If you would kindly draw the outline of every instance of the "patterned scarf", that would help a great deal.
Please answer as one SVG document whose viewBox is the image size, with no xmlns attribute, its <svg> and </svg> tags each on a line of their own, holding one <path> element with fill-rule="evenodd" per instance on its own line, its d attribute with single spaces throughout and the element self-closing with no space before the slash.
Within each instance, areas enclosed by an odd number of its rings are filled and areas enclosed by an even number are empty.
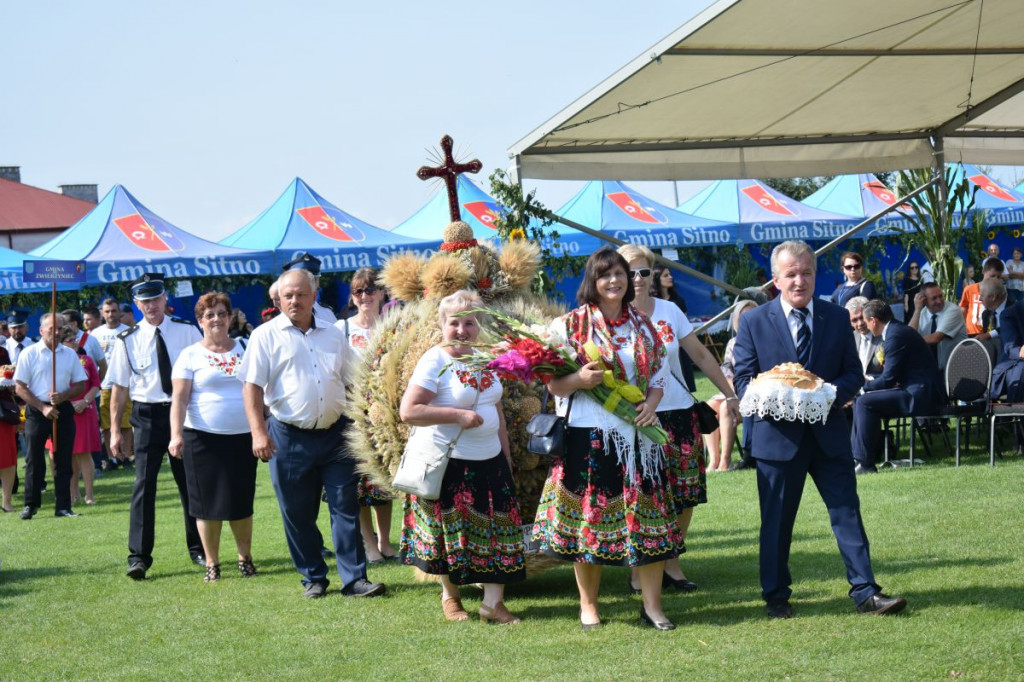
<svg viewBox="0 0 1024 682">
<path fill-rule="evenodd" d="M 649 318 L 632 305 L 626 306 L 626 324 L 616 328 L 620 333 L 614 334 L 598 305 L 583 305 L 566 315 L 566 328 L 568 340 L 576 350 L 581 362 L 587 361 L 583 347 L 589 341 L 593 341 L 600 351 L 606 365 L 611 368 L 616 379 L 628 381 L 625 369 L 616 351 L 622 343 L 616 339 L 625 339 L 633 342 L 633 357 L 637 376 L 634 384 L 645 394 L 650 380 L 659 370 L 666 352 Z"/>
<path fill-rule="evenodd" d="M 593 305 L 584 305 L 565 315 L 567 339 L 576 351 L 580 362 L 586 362 L 585 344 L 591 340 L 599 350 L 606 366 L 611 369 L 615 378 L 624 381 L 629 380 L 617 349 L 631 342 L 636 373 L 635 385 L 646 395 L 651 380 L 660 368 L 666 354 L 665 348 L 648 317 L 633 306 L 627 306 L 625 313 L 626 323 L 612 329 L 598 307 Z M 638 473 L 651 480 L 659 481 L 665 461 L 665 448 L 644 437 L 634 427 L 602 409 L 598 411 L 598 423 L 606 453 L 615 450 L 619 463 L 624 467 L 626 480 L 632 485 L 638 478 Z"/>
</svg>

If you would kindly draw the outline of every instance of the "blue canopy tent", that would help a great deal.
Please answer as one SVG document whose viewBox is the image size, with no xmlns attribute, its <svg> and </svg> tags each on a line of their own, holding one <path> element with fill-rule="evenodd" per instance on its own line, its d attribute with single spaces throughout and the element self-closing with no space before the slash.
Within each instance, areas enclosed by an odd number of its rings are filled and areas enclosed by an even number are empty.
<svg viewBox="0 0 1024 682">
<path fill-rule="evenodd" d="M 274 259 L 269 251 L 259 252 L 233 248 L 207 241 L 175 226 L 152 212 L 120 185 L 115 185 L 95 208 L 58 236 L 30 252 L 30 257 L 74 261 L 85 261 L 87 266 L 87 285 L 97 285 L 134 280 L 145 272 L 159 272 L 170 278 L 243 275 L 249 276 L 272 272 Z"/>
<path fill-rule="evenodd" d="M 220 245 L 274 252 L 277 260 L 275 271 L 301 253 L 308 252 L 320 259 L 322 272 L 336 272 L 353 271 L 363 267 L 380 267 L 390 254 L 399 251 L 428 252 L 439 248 L 440 240 L 426 241 L 408 237 L 398 238 L 392 233 L 360 220 L 326 200 L 297 176 L 274 203 L 248 224 L 221 240 Z"/>
<path fill-rule="evenodd" d="M 457 178 L 457 188 L 460 206 L 460 218 L 472 227 L 475 238 L 479 240 L 492 239 L 497 236 L 495 224 L 501 209 L 493 198 L 464 176 L 460 175 Z M 425 240 L 441 240 L 443 229 L 451 222 L 447 195 L 442 186 L 442 191 L 437 192 L 433 198 L 406 220 L 391 229 L 393 234 Z"/>
<path fill-rule="evenodd" d="M 0 247 L 0 294 L 8 294 L 23 292 L 49 291 L 51 287 L 48 283 L 24 282 L 23 277 L 23 265 L 25 260 L 37 260 L 22 252 Z M 58 284 L 58 289 L 64 290 L 78 289 L 79 285 L 63 284 Z"/>
<path fill-rule="evenodd" d="M 957 184 L 965 177 L 977 190 L 974 196 L 976 209 L 984 210 L 986 216 L 986 224 L 992 226 L 1011 226 L 1024 224 L 1024 193 L 1007 187 L 988 176 L 975 166 L 970 164 L 955 167 L 951 184 Z"/>
<path fill-rule="evenodd" d="M 896 193 L 869 172 L 855 175 L 839 175 L 799 203 L 829 212 L 850 216 L 863 220 L 893 205 L 897 198 Z M 860 237 L 882 234 L 891 234 L 894 227 L 908 230 L 913 229 L 911 224 L 896 213 L 889 213 L 863 232 Z"/>
</svg>

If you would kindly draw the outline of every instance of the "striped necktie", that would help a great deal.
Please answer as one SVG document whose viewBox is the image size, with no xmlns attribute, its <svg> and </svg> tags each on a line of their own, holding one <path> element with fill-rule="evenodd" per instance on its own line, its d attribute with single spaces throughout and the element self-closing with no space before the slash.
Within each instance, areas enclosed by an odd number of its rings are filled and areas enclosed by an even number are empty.
<svg viewBox="0 0 1024 682">
<path fill-rule="evenodd" d="M 792 312 L 796 317 L 798 322 L 798 326 L 796 339 L 797 357 L 798 362 L 806 368 L 808 364 L 809 360 L 811 345 L 811 331 L 807 323 L 808 310 L 794 308 Z"/>
</svg>

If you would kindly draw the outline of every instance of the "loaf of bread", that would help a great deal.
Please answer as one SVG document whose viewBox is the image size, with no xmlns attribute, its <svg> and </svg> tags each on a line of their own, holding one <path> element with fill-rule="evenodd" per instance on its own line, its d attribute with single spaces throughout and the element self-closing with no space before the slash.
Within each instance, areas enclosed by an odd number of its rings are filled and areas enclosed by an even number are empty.
<svg viewBox="0 0 1024 682">
<path fill-rule="evenodd" d="M 823 385 L 823 381 L 813 373 L 805 369 L 800 363 L 789 362 L 780 364 L 770 370 L 761 373 L 753 380 L 753 384 L 772 384 L 794 388 L 811 390 L 819 388 Z"/>
</svg>

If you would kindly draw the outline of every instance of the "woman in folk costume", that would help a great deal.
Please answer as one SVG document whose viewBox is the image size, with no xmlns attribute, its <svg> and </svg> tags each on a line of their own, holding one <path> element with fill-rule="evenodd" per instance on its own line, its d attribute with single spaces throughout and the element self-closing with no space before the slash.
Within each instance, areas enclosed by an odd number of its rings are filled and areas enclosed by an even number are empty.
<svg viewBox="0 0 1024 682">
<path fill-rule="evenodd" d="M 544 553 L 573 563 L 580 595 L 580 621 L 584 631 L 600 627 L 598 596 L 602 565 L 637 567 L 643 598 L 639 624 L 665 630 L 675 628 L 662 611 L 661 592 L 665 560 L 676 557 L 681 539 L 671 490 L 667 482 L 665 449 L 599 404 L 584 392 L 604 382 L 606 369 L 619 387 L 630 384 L 640 390 L 635 425 L 652 426 L 658 423 L 656 412 L 667 377 L 665 349 L 649 319 L 631 305 L 635 290 L 628 276 L 629 264 L 611 248 L 601 249 L 589 258 L 578 294 L 579 307 L 552 322 L 552 331 L 565 337 L 583 364 L 577 372 L 551 380 L 549 390 L 560 398 L 559 413 L 568 417 L 565 456 L 554 458 L 543 490 L 533 532 Z"/>
</svg>

